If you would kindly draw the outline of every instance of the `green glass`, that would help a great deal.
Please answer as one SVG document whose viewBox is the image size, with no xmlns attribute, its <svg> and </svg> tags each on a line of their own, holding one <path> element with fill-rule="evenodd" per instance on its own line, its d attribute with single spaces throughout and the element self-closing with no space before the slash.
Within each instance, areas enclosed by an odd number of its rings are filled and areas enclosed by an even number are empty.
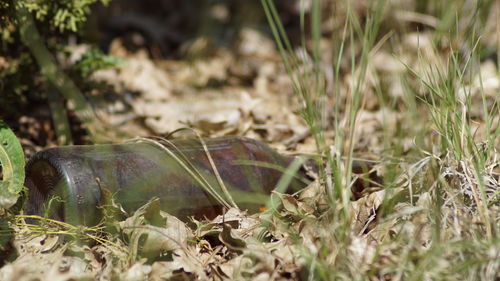
<svg viewBox="0 0 500 281">
<path fill-rule="evenodd" d="M 212 218 L 222 213 L 222 206 L 203 187 L 193 174 L 200 175 L 206 183 L 219 189 L 219 183 L 212 167 L 215 166 L 223 182 L 239 207 L 253 212 L 263 205 L 268 195 L 274 188 L 286 169 L 295 158 L 281 155 L 264 143 L 248 138 L 231 136 L 204 140 L 207 150 L 203 146 L 199 139 L 175 140 L 164 147 L 148 142 L 100 145 L 62 146 L 47 149 L 36 154 L 27 164 L 25 185 L 29 190 L 25 213 L 41 215 L 47 213 L 53 218 L 69 222 L 73 224 L 96 225 L 102 217 L 103 194 L 110 194 L 127 212 L 131 213 L 154 197 L 159 198 L 163 210 L 186 220 L 188 216 Z M 288 191 L 297 190 L 307 185 L 305 172 L 299 171 L 288 187 Z M 207 152 L 211 155 L 214 166 L 210 163 Z M 51 200 L 55 196 L 61 200 Z"/>
</svg>

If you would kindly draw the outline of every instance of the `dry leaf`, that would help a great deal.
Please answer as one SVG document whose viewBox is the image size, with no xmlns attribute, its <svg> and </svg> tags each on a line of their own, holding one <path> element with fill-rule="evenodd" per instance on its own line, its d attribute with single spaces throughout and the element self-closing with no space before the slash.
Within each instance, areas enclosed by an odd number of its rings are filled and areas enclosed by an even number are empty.
<svg viewBox="0 0 500 281">
<path fill-rule="evenodd" d="M 140 208 L 131 217 L 120 223 L 120 226 L 123 230 L 130 238 L 131 247 L 134 255 L 152 258 L 156 258 L 166 251 L 170 251 L 178 249 L 187 247 L 187 242 L 192 236 L 191 230 L 185 224 L 175 217 L 168 214 L 160 210 L 160 203 L 159 199 L 154 199 Z"/>
</svg>

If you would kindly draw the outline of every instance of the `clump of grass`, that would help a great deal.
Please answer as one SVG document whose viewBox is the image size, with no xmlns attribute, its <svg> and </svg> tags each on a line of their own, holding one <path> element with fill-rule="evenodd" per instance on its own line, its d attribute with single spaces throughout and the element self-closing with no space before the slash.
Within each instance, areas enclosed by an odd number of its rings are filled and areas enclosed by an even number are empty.
<svg viewBox="0 0 500 281">
<path fill-rule="evenodd" d="M 363 23 L 351 9 L 350 2 L 346 0 L 347 12 L 340 43 L 330 42 L 334 55 L 331 63 L 333 80 L 337 84 L 332 97 L 327 94 L 322 82 L 325 76 L 321 66 L 320 41 L 321 3 L 313 0 L 309 11 L 311 44 L 307 45 L 303 34 L 301 52 L 311 56 L 313 60 L 303 61 L 297 54 L 287 37 L 272 0 L 261 0 L 295 93 L 303 104 L 302 115 L 310 127 L 319 152 L 326 158 L 320 178 L 323 193 L 316 197 L 327 196 L 329 209 L 321 217 L 301 217 L 300 224 L 310 225 L 314 232 L 306 233 L 291 227 L 286 228 L 294 246 L 298 246 L 306 278 L 310 280 L 361 280 L 365 279 L 418 280 L 442 279 L 447 280 L 494 280 L 499 277 L 496 271 L 500 263 L 498 194 L 500 188 L 494 168 L 498 166 L 496 145 L 500 130 L 494 125 L 499 114 L 498 99 L 489 106 L 484 92 L 473 93 L 470 84 L 474 77 L 482 50 L 479 35 L 489 15 L 487 11 L 492 3 L 479 3 L 472 1 L 443 1 L 438 27 L 434 32 L 436 46 L 462 41 L 460 53 L 451 44 L 446 53 L 436 48 L 435 52 L 446 59 L 443 66 L 418 56 L 417 61 L 423 72 L 407 65 L 409 75 L 404 78 L 422 86 L 423 94 L 412 92 L 404 93 L 413 108 L 408 108 L 408 115 L 423 110 L 430 117 L 417 120 L 406 118 L 415 122 L 424 122 L 421 127 L 431 126 L 430 133 L 423 137 L 427 147 L 421 146 L 413 148 L 421 159 L 400 155 L 396 170 L 393 163 L 382 163 L 381 168 L 393 174 L 386 174 L 384 185 L 377 197 L 370 195 L 356 203 L 351 201 L 352 164 L 358 112 L 362 110 L 371 55 L 382 45 L 384 36 L 376 45 L 379 30 L 383 20 L 385 1 L 375 1 L 368 7 Z M 341 87 L 341 62 L 345 54 L 350 54 L 350 74 L 353 81 L 344 94 Z M 328 109 L 322 101 L 333 98 L 334 141 L 326 139 Z M 474 129 L 478 122 L 471 117 L 470 113 L 477 97 L 481 100 L 483 134 L 479 135 Z M 350 210 L 365 207 L 372 208 L 369 218 L 361 222 Z M 305 34 L 305 8 L 301 12 L 301 33 Z M 472 9 L 479 18 L 459 15 Z M 364 223 L 362 233 L 353 231 L 358 223 Z M 345 105 L 341 103 L 341 95 L 347 96 Z M 426 10 L 430 5 L 421 3 L 420 8 Z M 379 155 L 389 160 L 393 155 Z M 399 145 L 397 140 L 385 141 Z M 407 172 L 402 167 L 410 167 Z"/>
<path fill-rule="evenodd" d="M 24 235 L 30 236 L 37 235 L 59 235 L 70 238 L 71 240 L 78 241 L 93 242 L 102 245 L 108 249 L 114 254 L 118 256 L 125 254 L 126 256 L 128 253 L 128 249 L 119 244 L 114 242 L 106 237 L 104 234 L 105 226 L 101 224 L 89 227 L 79 225 L 79 226 L 37 215 L 16 215 L 14 218 L 15 227 L 19 229 L 16 233 L 18 238 Z"/>
</svg>

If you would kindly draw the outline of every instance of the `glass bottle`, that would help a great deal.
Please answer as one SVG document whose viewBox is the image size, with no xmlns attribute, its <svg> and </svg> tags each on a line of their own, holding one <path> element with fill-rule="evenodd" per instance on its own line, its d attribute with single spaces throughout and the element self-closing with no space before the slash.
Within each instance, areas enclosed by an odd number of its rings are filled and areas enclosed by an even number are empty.
<svg viewBox="0 0 500 281">
<path fill-rule="evenodd" d="M 212 187 L 222 199 L 230 201 L 229 197 L 221 189 L 220 180 L 223 182 L 231 198 L 240 208 L 255 211 L 261 207 L 282 176 L 284 171 L 293 161 L 295 157 L 281 155 L 262 142 L 243 137 L 230 136 L 221 138 L 202 139 L 175 140 L 161 145 L 157 142 L 147 141 L 120 144 L 63 146 L 46 149 L 36 154 L 27 164 L 25 185 L 28 189 L 28 199 L 24 213 L 42 215 L 48 213 L 50 217 L 74 224 L 87 225 L 95 225 L 101 220 L 106 194 L 111 194 L 114 200 L 121 205 L 126 212 L 131 213 L 154 197 L 158 197 L 163 210 L 184 220 L 189 216 L 212 218 L 222 213 L 223 204 L 210 194 L 207 185 Z M 289 184 L 288 191 L 297 190 L 306 186 L 308 182 L 304 171 L 299 171 Z M 60 200 L 50 200 L 56 196 Z"/>
</svg>

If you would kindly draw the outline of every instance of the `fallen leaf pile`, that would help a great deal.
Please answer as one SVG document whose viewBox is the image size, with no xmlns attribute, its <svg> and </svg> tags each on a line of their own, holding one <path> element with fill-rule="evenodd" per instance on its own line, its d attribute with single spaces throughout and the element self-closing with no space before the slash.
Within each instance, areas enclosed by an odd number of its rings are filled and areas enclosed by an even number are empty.
<svg viewBox="0 0 500 281">
<path fill-rule="evenodd" d="M 13 246 L 18 253 L 0 269 L 0 280 L 327 280 L 499 280 L 500 248 L 498 241 L 500 173 L 499 103 L 500 79 L 498 61 L 488 57 L 465 69 L 459 81 L 448 81 L 452 50 L 460 49 L 460 57 L 470 53 L 465 43 L 447 38 L 436 44 L 437 17 L 406 11 L 416 7 L 418 1 L 387 1 L 391 6 L 383 12 L 384 20 L 374 48 L 369 50 L 365 79 L 358 85 L 361 70 L 350 64 L 361 56 L 359 38 L 346 38 L 345 53 L 339 59 L 332 57 L 333 44 L 343 29 L 347 8 L 341 4 L 332 9 L 334 15 L 324 20 L 319 47 L 322 51 L 319 58 L 311 58 L 309 42 L 293 45 L 299 66 L 291 73 L 293 77 L 303 75 L 315 67 L 321 70 L 319 85 L 325 88 L 320 111 L 326 153 L 342 163 L 326 162 L 311 184 L 296 194 L 272 193 L 265 209 L 255 215 L 233 207 L 212 220 L 177 218 L 160 210 L 160 199 L 153 199 L 132 214 L 123 215 L 120 208 L 111 202 L 106 222 L 97 229 L 75 226 L 69 236 L 44 233 L 26 234 L 26 225 L 18 223 Z M 187 53 L 202 54 L 191 60 L 153 59 L 146 49 L 130 50 L 118 37 L 111 42 L 109 53 L 126 61 L 116 67 L 95 72 L 90 79 L 108 85 L 113 97 L 107 99 L 105 93 L 90 93 L 89 98 L 101 119 L 113 130 L 124 132 L 126 137 L 156 135 L 166 136 L 182 127 L 193 128 L 205 137 L 236 135 L 263 140 L 281 153 L 318 154 L 315 138 L 303 118 L 304 100 L 294 93 L 293 85 L 271 37 L 253 26 L 244 26 L 231 46 L 216 46 L 205 37 L 197 38 L 185 47 Z M 346 165 L 349 145 L 353 148 L 352 157 L 371 160 L 374 164 L 370 171 L 356 172 L 349 178 Z M 490 35 L 477 40 L 496 49 L 498 41 L 498 15 L 484 24 Z M 362 93 L 351 140 L 350 108 L 354 88 L 359 87 Z M 456 98 L 450 104 L 438 99 L 434 88 L 443 83 Z M 352 12 L 361 16 L 369 1 L 353 1 Z M 458 135 L 447 134 L 455 124 L 463 124 Z M 404 30 L 414 25 L 426 27 L 418 32 Z M 76 44 L 72 60 L 76 62 L 81 51 Z M 294 1 L 309 8 L 311 1 Z M 500 11 L 496 2 L 491 10 L 494 15 Z M 439 116 L 449 126 L 439 127 Z M 339 78 L 333 79 L 338 61 Z M 30 124 L 35 121 L 24 118 L 21 124 Z"/>
</svg>

